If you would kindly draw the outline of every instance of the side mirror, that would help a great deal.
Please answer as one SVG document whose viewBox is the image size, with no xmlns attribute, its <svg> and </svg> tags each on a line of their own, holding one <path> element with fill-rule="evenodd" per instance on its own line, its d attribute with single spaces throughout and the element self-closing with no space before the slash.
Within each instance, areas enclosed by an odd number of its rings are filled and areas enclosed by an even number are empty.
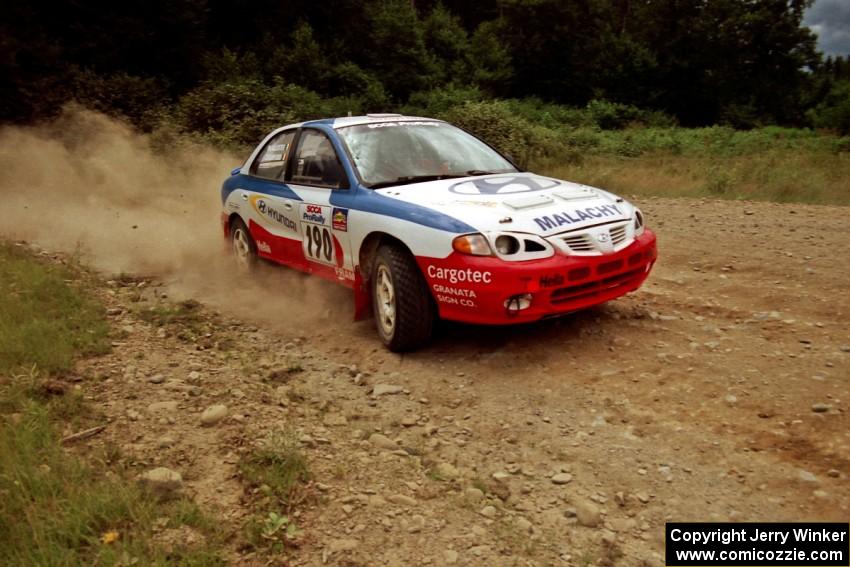
<svg viewBox="0 0 850 567">
<path fill-rule="evenodd" d="M 232 170 L 231 169 L 230 175 L 232 176 L 237 174 L 241 172 L 242 166 L 238 166 L 240 167 L 237 167 Z"/>
</svg>

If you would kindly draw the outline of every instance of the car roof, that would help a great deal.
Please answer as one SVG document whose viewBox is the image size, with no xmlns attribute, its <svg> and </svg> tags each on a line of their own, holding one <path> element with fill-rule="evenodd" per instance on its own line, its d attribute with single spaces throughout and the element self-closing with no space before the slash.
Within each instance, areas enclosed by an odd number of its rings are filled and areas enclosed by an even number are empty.
<svg viewBox="0 0 850 567">
<path fill-rule="evenodd" d="M 401 122 L 410 121 L 418 121 L 443 122 L 437 119 L 414 116 L 407 116 L 399 114 L 387 113 L 377 113 L 361 116 L 353 116 L 332 118 L 328 119 L 307 121 L 300 124 L 299 126 L 305 126 L 323 124 L 328 125 L 335 129 L 343 127 L 375 123 Z"/>
</svg>

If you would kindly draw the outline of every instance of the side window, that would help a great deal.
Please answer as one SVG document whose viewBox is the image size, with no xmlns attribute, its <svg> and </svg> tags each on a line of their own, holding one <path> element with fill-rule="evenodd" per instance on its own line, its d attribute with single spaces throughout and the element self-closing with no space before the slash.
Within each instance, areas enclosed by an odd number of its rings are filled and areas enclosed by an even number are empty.
<svg viewBox="0 0 850 567">
<path fill-rule="evenodd" d="M 270 140 L 260 153 L 251 166 L 250 170 L 250 174 L 269 179 L 282 181 L 285 174 L 289 151 L 295 135 L 295 130 L 291 130 L 282 132 Z"/>
<path fill-rule="evenodd" d="M 347 188 L 348 184 L 344 170 L 338 157 L 328 137 L 320 131 L 311 129 L 304 129 L 301 134 L 295 154 L 290 182 L 297 184 L 334 188 Z"/>
</svg>

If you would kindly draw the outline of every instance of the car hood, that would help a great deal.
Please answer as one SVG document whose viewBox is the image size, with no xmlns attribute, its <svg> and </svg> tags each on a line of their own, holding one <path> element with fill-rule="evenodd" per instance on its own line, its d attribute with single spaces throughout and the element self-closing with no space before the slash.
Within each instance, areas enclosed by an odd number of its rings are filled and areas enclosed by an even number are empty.
<svg viewBox="0 0 850 567">
<path fill-rule="evenodd" d="M 426 207 L 458 219 L 483 232 L 507 231 L 529 233 L 546 236 L 593 225 L 630 219 L 634 213 L 634 207 L 619 197 L 596 188 L 528 173 L 505 174 L 449 179 L 379 189 L 375 192 L 384 196 Z"/>
</svg>

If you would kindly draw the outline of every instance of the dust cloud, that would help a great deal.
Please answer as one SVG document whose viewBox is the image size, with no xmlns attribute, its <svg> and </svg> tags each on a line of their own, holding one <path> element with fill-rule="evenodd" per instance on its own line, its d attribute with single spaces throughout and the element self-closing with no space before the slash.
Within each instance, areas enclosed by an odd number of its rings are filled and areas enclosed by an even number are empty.
<svg viewBox="0 0 850 567">
<path fill-rule="evenodd" d="M 154 152 L 149 136 L 134 131 L 130 126 L 98 113 L 68 106 L 56 120 L 37 126 L 0 128 L 0 238 L 26 240 L 46 248 L 80 256 L 82 261 L 106 274 L 123 273 L 158 277 L 178 296 L 195 298 L 231 313 L 253 313 L 263 320 L 275 320 L 284 312 L 289 320 L 308 320 L 329 310 L 349 310 L 343 290 L 285 269 L 264 271 L 250 281 L 235 272 L 220 225 L 220 188 L 223 180 L 243 159 L 203 145 L 184 143 L 165 152 Z"/>
</svg>

